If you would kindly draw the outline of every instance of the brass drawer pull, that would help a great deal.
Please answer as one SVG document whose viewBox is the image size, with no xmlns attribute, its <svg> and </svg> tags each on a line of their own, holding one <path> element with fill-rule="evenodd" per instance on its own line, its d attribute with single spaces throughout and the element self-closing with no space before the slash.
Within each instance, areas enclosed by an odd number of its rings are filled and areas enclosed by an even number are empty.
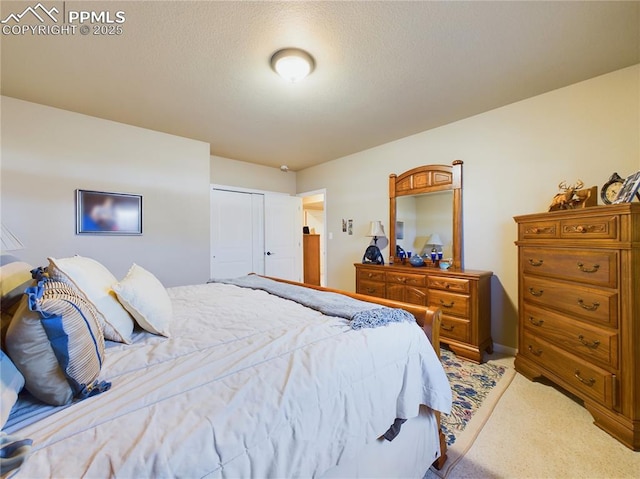
<svg viewBox="0 0 640 479">
<path fill-rule="evenodd" d="M 581 342 L 580 343 L 589 348 L 595 349 L 599 346 L 600 342 L 599 340 L 595 340 L 591 343 L 585 340 L 583 335 L 579 335 L 577 339 Z"/>
<path fill-rule="evenodd" d="M 578 298 L 578 302 L 579 306 L 586 310 L 591 311 L 595 311 L 600 306 L 600 302 L 594 302 L 590 305 L 585 304 L 583 300 Z"/>
<path fill-rule="evenodd" d="M 596 380 L 593 378 L 586 380 L 580 376 L 580 372 L 579 370 L 575 370 L 574 376 L 582 383 L 587 385 L 588 386 L 592 386 L 595 384 Z"/>
<path fill-rule="evenodd" d="M 544 320 L 535 320 L 531 315 L 529 318 L 530 323 L 534 325 L 535 326 L 542 326 L 544 322 Z"/>
<path fill-rule="evenodd" d="M 551 227 L 535 227 L 531 228 L 530 232 L 534 234 L 552 234 L 553 232 L 553 228 Z"/>
<path fill-rule="evenodd" d="M 581 271 L 587 273 L 593 273 L 597 272 L 600 266 L 599 264 L 594 264 L 592 268 L 591 269 L 587 269 L 585 268 L 583 263 L 579 262 L 578 261 L 577 265 L 580 270 Z"/>
<path fill-rule="evenodd" d="M 543 264 L 543 260 L 541 259 L 537 261 L 533 260 L 534 259 L 529 259 L 528 261 L 532 266 L 537 267 L 541 266 Z"/>
<path fill-rule="evenodd" d="M 539 297 L 542 296 L 543 292 L 545 291 L 541 290 L 535 291 L 532 287 L 528 287 L 530 288 L 528 289 L 531 295 Z"/>
<path fill-rule="evenodd" d="M 365 290 L 369 293 L 373 293 L 376 292 L 376 289 L 374 288 L 368 288 Z"/>
<path fill-rule="evenodd" d="M 530 345 L 529 344 L 528 349 L 529 351 L 536 356 L 540 356 L 541 355 L 543 351 L 540 349 L 534 350 L 532 346 Z"/>
<path fill-rule="evenodd" d="M 448 308 L 452 308 L 454 306 L 455 302 L 453 300 L 451 303 L 447 304 L 441 299 L 440 298 L 440 303 L 443 307 Z"/>
<path fill-rule="evenodd" d="M 443 323 L 441 323 L 441 329 L 442 329 L 449 332 L 453 331 L 455 326 L 452 326 L 454 325 L 448 327 Z"/>
</svg>

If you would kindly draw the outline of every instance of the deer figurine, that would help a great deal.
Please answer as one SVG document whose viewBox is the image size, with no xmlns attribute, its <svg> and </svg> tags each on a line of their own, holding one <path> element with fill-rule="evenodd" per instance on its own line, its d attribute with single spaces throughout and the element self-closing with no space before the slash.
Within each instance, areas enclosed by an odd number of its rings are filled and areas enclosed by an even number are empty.
<svg viewBox="0 0 640 479">
<path fill-rule="evenodd" d="M 567 185 L 566 181 L 562 181 L 558 186 L 561 192 L 555 195 L 549 207 L 549 211 L 554 211 L 564 209 L 568 209 L 573 208 L 574 205 L 572 201 L 576 192 L 582 188 L 585 184 L 579 179 L 575 185 Z"/>
</svg>

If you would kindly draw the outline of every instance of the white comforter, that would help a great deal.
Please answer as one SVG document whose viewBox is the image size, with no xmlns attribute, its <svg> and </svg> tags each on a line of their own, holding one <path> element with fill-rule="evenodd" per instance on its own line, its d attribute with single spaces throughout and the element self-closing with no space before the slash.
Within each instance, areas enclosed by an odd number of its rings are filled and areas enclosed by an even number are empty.
<svg viewBox="0 0 640 479">
<path fill-rule="evenodd" d="M 169 339 L 139 332 L 133 345 L 114 345 L 108 349 L 101 378 L 112 382 L 112 390 L 58 410 L 53 414 L 28 426 L 14 425 L 10 433 L 33 439 L 33 453 L 20 470 L 18 477 L 36 478 L 47 477 L 66 478 L 85 477 L 152 478 L 171 477 L 312 477 L 349 458 L 388 429 L 396 417 L 405 418 L 417 416 L 420 404 L 449 413 L 452 393 L 442 367 L 422 330 L 413 323 L 396 323 L 374 329 L 350 330 L 347 320 L 324 316 L 317 312 L 266 293 L 224 284 L 207 284 L 169 289 L 175 311 Z"/>
</svg>

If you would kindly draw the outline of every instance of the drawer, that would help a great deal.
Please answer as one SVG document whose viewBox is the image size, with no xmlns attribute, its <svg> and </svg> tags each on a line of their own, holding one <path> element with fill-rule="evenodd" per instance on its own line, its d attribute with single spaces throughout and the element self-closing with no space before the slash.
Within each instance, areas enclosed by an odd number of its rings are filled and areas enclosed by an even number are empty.
<svg viewBox="0 0 640 479">
<path fill-rule="evenodd" d="M 521 294 L 525 302 L 532 303 L 580 317 L 596 324 L 608 326 L 616 328 L 618 324 L 618 293 L 614 290 L 600 289 L 537 277 L 525 274 L 522 281 L 523 290 Z"/>
<path fill-rule="evenodd" d="M 457 294 L 436 290 L 429 290 L 428 297 L 429 306 L 440 307 L 443 313 L 443 314 L 459 316 L 464 318 L 468 318 L 470 314 L 470 300 L 469 296 Z"/>
<path fill-rule="evenodd" d="M 524 341 L 523 348 L 519 353 L 553 373 L 558 377 L 568 386 L 575 391 L 589 397 L 610 408 L 614 407 L 617 401 L 614 389 L 614 379 L 615 375 L 573 355 L 549 343 L 543 339 L 537 338 L 525 330 L 523 337 Z"/>
<path fill-rule="evenodd" d="M 357 293 L 362 294 L 384 298 L 385 296 L 385 283 L 383 283 L 372 281 L 360 280 L 358 283 Z"/>
<path fill-rule="evenodd" d="M 440 332 L 441 336 L 463 342 L 468 342 L 470 339 L 470 324 L 468 320 L 463 319 L 450 316 L 446 314 L 443 314 L 441 323 Z"/>
<path fill-rule="evenodd" d="M 385 282 L 385 271 L 377 271 L 370 269 L 357 269 L 357 279 L 364 280 L 376 281 Z"/>
<path fill-rule="evenodd" d="M 387 281 L 391 283 L 422 287 L 426 285 L 426 275 L 413 274 L 407 273 L 387 272 Z"/>
<path fill-rule="evenodd" d="M 429 276 L 427 280 L 427 286 L 432 289 L 438 289 L 445 290 L 453 292 L 462 293 L 470 293 L 470 281 L 466 279 L 453 278 L 436 276 Z"/>
<path fill-rule="evenodd" d="M 525 303 L 523 314 L 522 323 L 536 336 L 540 336 L 557 345 L 592 362 L 598 362 L 602 365 L 618 369 L 618 335 L 616 330 L 595 327 L 560 314 L 542 309 Z"/>
<path fill-rule="evenodd" d="M 421 288 L 408 286 L 404 288 L 404 292 L 403 301 L 408 303 L 415 304 L 422 306 L 428 306 L 428 294 L 426 288 Z"/>
<path fill-rule="evenodd" d="M 610 250 L 578 250 L 547 248 L 541 248 L 521 247 L 521 254 L 522 269 L 524 273 L 552 276 L 563 279 L 612 288 L 617 288 L 617 274 L 618 252 Z"/>
<path fill-rule="evenodd" d="M 584 218 L 576 218 L 561 220 L 560 233 L 560 237 L 566 239 L 583 240 L 602 239 L 619 240 L 619 217 L 614 215 L 603 215 L 601 216 L 592 216 Z"/>
<path fill-rule="evenodd" d="M 559 237 L 559 221 L 536 221 L 538 222 L 524 223 L 519 223 L 519 240 L 530 239 L 550 239 Z"/>
</svg>

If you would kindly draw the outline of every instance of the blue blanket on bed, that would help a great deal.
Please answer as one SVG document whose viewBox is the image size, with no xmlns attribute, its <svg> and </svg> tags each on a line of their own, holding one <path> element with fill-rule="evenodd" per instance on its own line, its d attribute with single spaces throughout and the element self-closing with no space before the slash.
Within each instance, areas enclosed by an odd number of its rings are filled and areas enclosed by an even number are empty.
<svg viewBox="0 0 640 479">
<path fill-rule="evenodd" d="M 340 317 L 349 320 L 352 329 L 368 328 L 382 326 L 392 322 L 408 321 L 415 322 L 414 316 L 407 311 L 397 308 L 382 307 L 373 303 L 362 301 L 337 293 L 315 290 L 301 286 L 284 283 L 255 275 L 249 275 L 241 277 L 226 279 L 214 279 L 209 281 L 235 285 L 246 288 L 262 290 L 285 299 L 291 300 L 318 311 L 326 315 Z"/>
</svg>

